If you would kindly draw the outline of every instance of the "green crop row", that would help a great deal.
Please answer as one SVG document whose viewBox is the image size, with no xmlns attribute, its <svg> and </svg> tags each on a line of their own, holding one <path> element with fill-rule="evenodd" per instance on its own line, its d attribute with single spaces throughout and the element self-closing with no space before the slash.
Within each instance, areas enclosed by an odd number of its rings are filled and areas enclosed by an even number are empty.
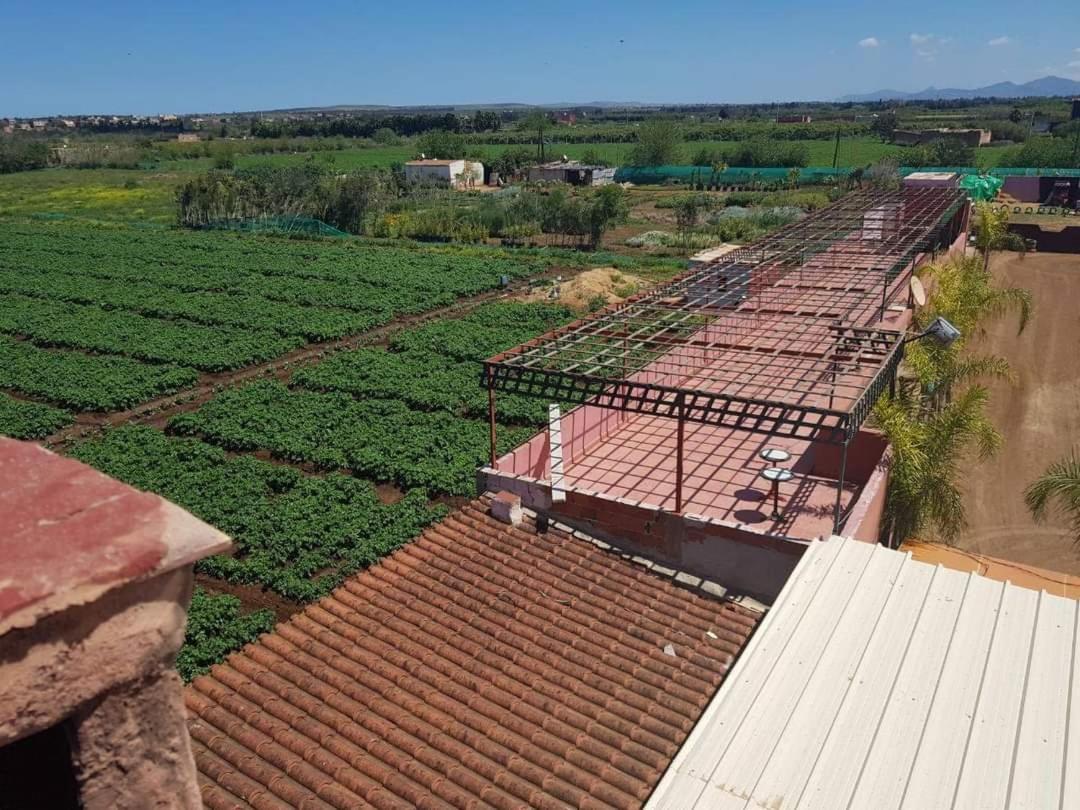
<svg viewBox="0 0 1080 810">
<path fill-rule="evenodd" d="M 215 556 L 199 562 L 197 570 L 234 583 L 262 585 L 292 600 L 308 601 L 326 594 L 349 573 L 373 563 L 415 536 L 428 524 L 444 515 L 443 507 L 429 507 L 423 492 L 412 491 L 395 504 L 381 504 L 372 484 L 346 475 L 308 476 L 292 468 L 258 460 L 246 455 L 231 458 L 221 449 L 190 438 L 169 437 L 153 428 L 132 426 L 115 429 L 74 449 L 72 455 L 112 476 L 141 489 L 156 492 L 224 531 L 237 544 L 236 556 Z"/>
<path fill-rule="evenodd" d="M 0 386 L 45 399 L 60 405 L 78 410 L 108 411 L 130 407 L 155 396 L 174 392 L 194 384 L 199 376 L 194 369 L 168 364 L 151 364 L 123 357 L 107 355 L 90 355 L 77 351 L 43 349 L 30 343 L 0 336 Z"/>
<path fill-rule="evenodd" d="M 341 352 L 318 364 L 301 369 L 292 378 L 293 384 L 317 391 L 340 391 L 363 397 L 403 400 L 411 405 L 428 410 L 443 410 L 460 415 L 485 416 L 489 408 L 487 393 L 481 386 L 482 365 L 477 359 L 459 360 L 462 354 L 476 358 L 510 348 L 570 319 L 572 314 L 565 307 L 539 304 L 497 303 L 481 306 L 464 318 L 440 321 L 400 334 L 392 343 L 398 351 L 370 348 Z M 510 394 L 499 394 L 496 398 L 496 418 L 514 424 L 539 425 L 547 421 L 547 404 L 544 400 Z"/>
<path fill-rule="evenodd" d="M 18 400 L 0 392 L 0 435 L 23 440 L 40 439 L 72 423 L 72 416 L 66 412 L 46 405 Z"/>
<path fill-rule="evenodd" d="M 340 391 L 364 398 L 399 399 L 424 410 L 443 410 L 457 415 L 482 417 L 488 414 L 488 395 L 481 385 L 482 364 L 469 361 L 459 362 L 437 354 L 420 351 L 391 352 L 381 348 L 362 348 L 336 354 L 319 364 L 301 369 L 292 377 L 292 384 L 316 391 Z M 515 424 L 538 425 L 546 421 L 547 405 L 544 401 L 510 394 L 499 394 L 496 400 L 496 415 L 499 420 Z"/>
<path fill-rule="evenodd" d="M 230 653 L 255 639 L 260 635 L 273 629 L 276 619 L 272 611 L 265 609 L 243 614 L 240 600 L 233 596 L 222 594 L 211 594 L 196 586 L 188 610 L 184 643 L 176 658 L 176 670 L 186 682 L 209 670 L 212 665 L 221 661 Z"/>
<path fill-rule="evenodd" d="M 122 272 L 135 279 L 176 286 L 182 289 L 251 289 L 256 277 L 285 278 L 321 280 L 395 289 L 469 295 L 497 287 L 502 275 L 520 279 L 544 269 L 544 259 L 533 256 L 511 256 L 493 252 L 476 254 L 437 248 L 405 248 L 352 242 L 319 242 L 258 238 L 224 233 L 148 232 L 131 229 L 101 229 L 65 223 L 63 229 L 45 224 L 0 222 L 0 261 L 9 267 L 32 262 L 34 269 L 51 268 L 112 277 Z"/>
<path fill-rule="evenodd" d="M 85 349 L 129 356 L 147 360 L 190 365 L 205 371 L 223 371 L 274 358 L 303 344 L 303 339 L 268 332 L 203 326 L 183 321 L 165 321 L 116 310 L 36 299 L 8 293 L 0 298 L 0 332 L 22 335 L 46 345 Z"/>
<path fill-rule="evenodd" d="M 571 312 L 563 307 L 540 304 L 502 303 L 478 308 L 462 319 L 442 319 L 402 333 L 391 342 L 391 348 L 400 351 L 420 351 L 444 355 L 461 360 L 482 361 L 500 352 L 525 342 L 569 320 Z"/>
<path fill-rule="evenodd" d="M 277 381 L 260 381 L 243 387 L 224 391 L 196 412 L 174 417 L 169 427 L 177 433 L 197 436 L 230 450 L 249 451 L 267 449 L 277 458 L 290 462 L 311 463 L 324 470 L 345 469 L 376 480 L 393 482 L 405 488 L 421 487 L 433 493 L 472 495 L 475 491 L 475 469 L 486 462 L 490 450 L 487 422 L 460 418 L 450 413 L 417 411 L 397 400 L 357 400 L 347 394 L 292 391 Z M 528 438 L 532 431 L 526 428 L 498 427 L 499 452 L 505 452 Z"/>
<path fill-rule="evenodd" d="M 30 275 L 20 268 L 0 266 L 0 291 L 46 299 L 96 305 L 112 309 L 120 309 L 158 318 L 181 318 L 202 324 L 250 328 L 301 336 L 309 340 L 322 341 L 362 332 L 389 321 L 391 313 L 365 314 L 345 310 L 278 302 L 255 296 L 204 291 L 186 292 L 160 285 L 144 283 L 128 279 L 108 279 L 54 270 L 38 269 Z"/>
</svg>

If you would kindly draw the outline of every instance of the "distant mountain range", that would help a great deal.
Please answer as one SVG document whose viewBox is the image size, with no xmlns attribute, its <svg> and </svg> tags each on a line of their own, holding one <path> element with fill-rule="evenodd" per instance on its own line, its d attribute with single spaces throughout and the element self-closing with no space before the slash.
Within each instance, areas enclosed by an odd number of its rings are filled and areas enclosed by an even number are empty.
<svg viewBox="0 0 1080 810">
<path fill-rule="evenodd" d="M 882 100 L 945 100 L 996 97 L 1001 98 L 1043 97 L 1080 95 L 1080 81 L 1054 76 L 1047 76 L 1020 84 L 1008 81 L 971 89 L 945 88 L 930 87 L 918 92 L 907 92 L 885 89 L 869 93 L 848 95 L 838 98 L 838 102 L 872 102 Z"/>
</svg>

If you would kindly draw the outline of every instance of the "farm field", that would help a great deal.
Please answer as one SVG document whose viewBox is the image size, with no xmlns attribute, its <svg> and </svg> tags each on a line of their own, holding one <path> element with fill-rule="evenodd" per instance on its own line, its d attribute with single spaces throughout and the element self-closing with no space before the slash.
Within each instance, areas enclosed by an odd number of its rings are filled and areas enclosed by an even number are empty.
<svg viewBox="0 0 1080 810">
<path fill-rule="evenodd" d="M 259 593 L 295 606 L 319 598 L 351 572 L 376 561 L 446 513 L 447 505 L 473 493 L 475 470 L 489 454 L 485 394 L 479 386 L 481 359 L 575 317 L 559 305 L 481 301 L 498 290 L 503 275 L 516 285 L 547 271 L 553 256 L 538 252 L 456 247 L 372 244 L 358 240 L 294 240 L 219 232 L 204 233 L 9 219 L 0 221 L 0 433 L 45 442 L 135 486 L 159 493 L 222 529 L 236 540 L 236 553 L 199 563 L 201 584 L 180 666 L 189 678 L 272 624 Z M 500 449 L 507 449 L 531 435 L 547 416 L 536 402 L 506 396 L 497 410 Z M 453 314 L 412 324 L 411 318 L 448 307 Z"/>
<path fill-rule="evenodd" d="M 71 448 L 70 454 L 131 485 L 161 494 L 228 533 L 236 541 L 236 554 L 202 560 L 196 567 L 210 591 L 199 594 L 180 661 L 184 677 L 192 677 L 265 629 L 274 618 L 265 611 L 246 612 L 233 596 L 213 592 L 213 583 L 271 592 L 290 603 L 304 603 L 324 595 L 349 574 L 380 559 L 446 513 L 448 496 L 472 496 L 476 468 L 487 460 L 488 444 L 487 420 L 477 409 L 480 363 L 462 358 L 509 347 L 573 317 L 567 309 L 556 305 L 503 302 L 482 305 L 464 317 L 438 320 L 399 333 L 387 346 L 344 350 L 296 371 L 284 380 L 267 380 L 226 388 L 205 403 L 168 418 L 164 428 L 131 424 L 110 429 Z M 507 399 L 498 427 L 500 452 L 528 438 L 547 417 L 543 410 L 512 396 Z M 402 368 L 452 368 L 445 377 L 429 380 L 429 397 L 418 396 L 419 386 L 398 390 Z"/>
<path fill-rule="evenodd" d="M 176 220 L 175 194 L 178 187 L 189 178 L 185 173 L 131 169 L 85 169 L 52 168 L 9 174 L 0 174 L 0 218 L 35 216 L 75 217 L 108 222 L 136 222 L 168 226 Z"/>
<path fill-rule="evenodd" d="M 399 318 L 450 305 L 461 298 L 496 289 L 503 275 L 518 280 L 545 270 L 542 259 L 526 256 L 512 259 L 502 253 L 467 255 L 448 251 L 364 246 L 352 243 L 310 243 L 213 233 L 154 232 L 48 223 L 0 221 L 0 390 L 78 411 L 104 412 L 121 409 L 192 386 L 202 375 L 227 372 L 280 357 L 309 343 L 330 341 L 365 332 Z"/>
</svg>

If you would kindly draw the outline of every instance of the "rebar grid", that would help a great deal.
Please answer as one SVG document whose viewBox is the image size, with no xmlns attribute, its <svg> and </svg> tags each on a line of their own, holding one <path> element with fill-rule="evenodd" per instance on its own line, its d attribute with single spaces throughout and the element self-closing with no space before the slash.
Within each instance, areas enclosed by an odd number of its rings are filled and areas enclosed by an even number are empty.
<svg viewBox="0 0 1080 810">
<path fill-rule="evenodd" d="M 902 352 L 901 333 L 871 326 L 884 318 L 886 305 L 901 290 L 918 254 L 951 240 L 966 197 L 956 189 L 906 188 L 896 192 L 860 191 L 702 267 L 689 271 L 666 284 L 490 359 L 485 364 L 485 380 L 489 387 L 555 400 L 580 402 L 774 434 L 846 443 L 855 433 L 898 365 Z"/>
</svg>

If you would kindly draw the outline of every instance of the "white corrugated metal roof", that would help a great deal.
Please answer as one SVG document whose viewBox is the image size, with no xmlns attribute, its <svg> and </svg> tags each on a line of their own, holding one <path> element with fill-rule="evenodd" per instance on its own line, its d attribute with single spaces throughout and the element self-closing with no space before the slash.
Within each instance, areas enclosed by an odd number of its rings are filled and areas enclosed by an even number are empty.
<svg viewBox="0 0 1080 810">
<path fill-rule="evenodd" d="M 1078 601 L 912 560 L 909 554 L 838 537 L 812 545 L 646 805 L 648 809 L 889 810 L 1080 808 L 1080 722 L 1072 722 L 1071 711 L 1080 711 L 1080 679 L 1074 678 L 1078 648 Z"/>
</svg>

